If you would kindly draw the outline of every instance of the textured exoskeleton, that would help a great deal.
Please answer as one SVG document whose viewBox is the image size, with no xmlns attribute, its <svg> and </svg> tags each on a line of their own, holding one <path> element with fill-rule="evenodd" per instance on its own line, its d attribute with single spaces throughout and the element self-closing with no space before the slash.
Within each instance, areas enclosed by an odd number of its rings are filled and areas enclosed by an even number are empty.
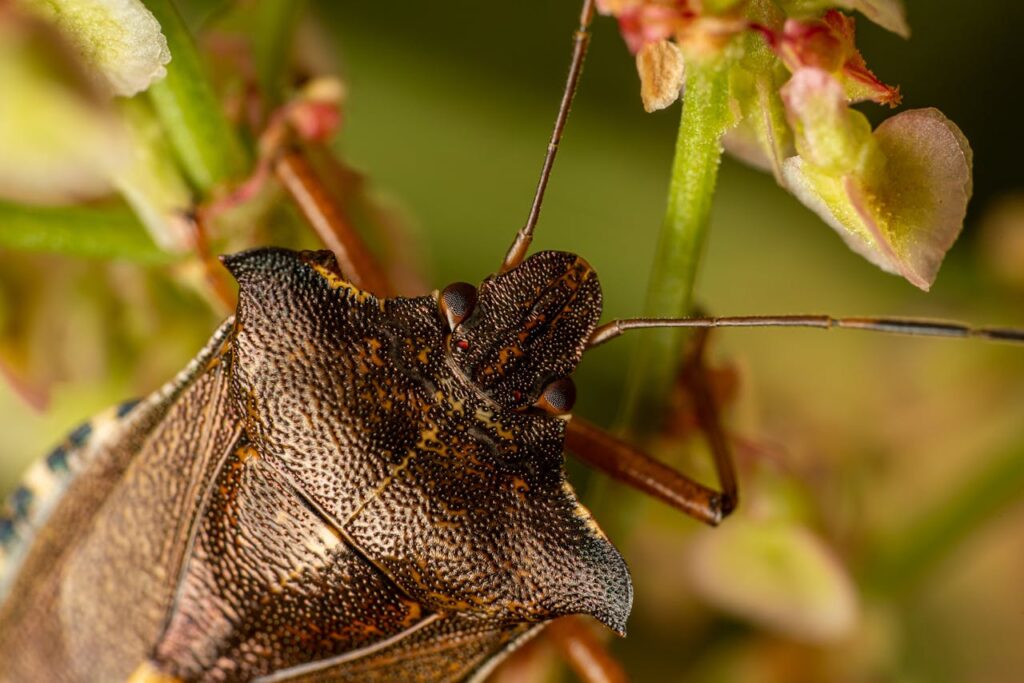
<svg viewBox="0 0 1024 683">
<path fill-rule="evenodd" d="M 0 610 L 0 679 L 10 681 L 217 680 L 457 680 L 481 678 L 512 648 L 560 614 L 587 613 L 622 633 L 633 596 L 627 567 L 566 483 L 562 451 L 567 419 L 531 407 L 549 384 L 572 372 L 601 313 L 597 275 L 576 255 L 545 251 L 482 283 L 472 312 L 454 326 L 435 296 L 380 299 L 347 283 L 329 253 L 262 249 L 225 259 L 240 286 L 238 309 L 191 364 L 169 386 L 75 437 L 34 469 L 3 526 L 4 577 Z"/>
</svg>

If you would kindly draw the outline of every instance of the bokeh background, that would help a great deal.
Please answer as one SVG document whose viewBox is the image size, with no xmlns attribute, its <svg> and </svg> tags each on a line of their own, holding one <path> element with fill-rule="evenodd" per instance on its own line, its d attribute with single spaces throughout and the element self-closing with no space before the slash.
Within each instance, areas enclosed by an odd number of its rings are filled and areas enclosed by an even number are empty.
<svg viewBox="0 0 1024 683">
<path fill-rule="evenodd" d="M 1024 349 L 983 343 L 887 337 L 851 332 L 736 330 L 713 337 L 712 360 L 733 388 L 724 409 L 740 465 L 743 507 L 734 520 L 713 531 L 571 464 L 573 481 L 627 559 L 634 576 L 636 601 L 628 638 L 608 643 L 635 681 L 1013 681 L 1024 675 L 1024 402 Z M 443 3 L 308 3 L 302 43 L 342 76 L 347 92 L 337 151 L 364 174 L 375 200 L 391 212 L 431 287 L 457 280 L 478 281 L 494 270 L 527 211 L 563 84 L 577 2 L 480 3 L 461 0 Z M 716 314 L 814 313 L 928 316 L 1024 327 L 1024 147 L 1019 134 L 1019 85 L 1024 79 L 1019 47 L 1024 5 L 1011 2 L 908 1 L 913 37 L 908 42 L 858 20 L 858 45 L 879 78 L 901 86 L 905 107 L 936 106 L 961 127 L 974 148 L 975 194 L 963 233 L 929 294 L 870 266 L 766 175 L 727 159 L 722 167 L 708 249 L 697 288 L 701 306 Z M 83 418 L 121 399 L 151 391 L 187 362 L 221 315 L 172 269 L 0 250 L 0 352 L 9 380 L 0 384 L 0 493 L 13 489 L 25 468 Z M 645 115 L 633 63 L 611 20 L 597 19 L 587 67 L 543 212 L 534 248 L 571 250 L 584 256 L 601 276 L 608 318 L 639 314 L 664 203 L 679 107 Z M 579 414 L 614 427 L 632 343 L 624 338 L 588 355 L 578 371 Z M 659 456 L 705 479 L 711 475 L 701 441 L 679 428 L 651 442 Z M 224 3 L 189 2 L 182 7 L 194 27 L 245 35 L 245 23 Z M 527 677 L 570 677 L 545 647 L 535 648 Z M 869 105 L 862 109 L 877 121 L 886 113 Z"/>
</svg>

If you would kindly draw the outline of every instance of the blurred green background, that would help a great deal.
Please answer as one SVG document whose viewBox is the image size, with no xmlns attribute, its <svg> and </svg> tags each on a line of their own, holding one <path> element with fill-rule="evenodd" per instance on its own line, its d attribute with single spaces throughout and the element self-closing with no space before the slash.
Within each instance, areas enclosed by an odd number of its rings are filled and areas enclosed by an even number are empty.
<svg viewBox="0 0 1024 683">
<path fill-rule="evenodd" d="M 715 335 L 712 358 L 737 374 L 739 389 L 726 414 L 739 454 L 744 503 L 735 525 L 748 530 L 767 524 L 813 538 L 813 553 L 789 552 L 789 541 L 758 550 L 735 533 L 715 547 L 710 530 L 574 467 L 573 480 L 634 571 L 636 600 L 628 638 L 610 643 L 634 681 L 1011 681 L 1024 671 L 1020 634 L 1024 632 L 1024 354 L 1020 348 L 971 342 L 893 338 L 848 332 L 738 330 Z M 466 0 L 443 3 L 311 3 L 301 42 L 337 61 L 348 90 L 338 152 L 367 176 L 377 198 L 400 214 L 432 287 L 460 279 L 475 282 L 494 271 L 527 211 L 562 87 L 578 8 L 575 2 L 478 3 Z M 858 18 L 858 44 L 876 75 L 903 88 L 904 107 L 936 106 L 961 127 L 974 148 L 975 193 L 965 230 L 928 295 L 868 264 L 765 174 L 725 161 L 697 298 L 713 314 L 812 313 L 929 316 L 1024 327 L 1024 175 L 1016 92 L 1024 77 L 1019 35 L 1024 6 L 1015 2 L 907 2 L 914 37 L 907 43 Z M 189 360 L 218 318 L 191 290 L 159 280 L 139 266 L 0 252 L 0 307 L 10 356 L 28 379 L 45 376 L 53 391 L 46 411 L 33 410 L 6 384 L 0 386 L 0 491 L 11 490 L 26 466 L 82 418 L 122 398 L 151 391 Z M 544 208 L 534 248 L 571 250 L 584 256 L 602 277 L 606 318 L 639 314 L 663 206 L 679 108 L 645 115 L 633 63 L 611 20 L 598 18 L 587 67 Z M 603 425 L 614 425 L 631 343 L 621 339 L 587 356 L 578 373 L 579 413 Z M 660 457 L 706 476 L 700 440 L 665 437 L 654 444 Z M 216 28 L 224 6 L 186 5 L 192 24 Z M 841 629 L 820 626 L 843 599 L 853 606 Z M 698 561 L 704 552 L 722 554 L 722 573 Z M 808 598 L 804 584 L 817 581 L 832 587 Z M 735 581 L 738 606 L 721 596 Z M 862 107 L 876 121 L 887 115 L 875 106 Z"/>
</svg>

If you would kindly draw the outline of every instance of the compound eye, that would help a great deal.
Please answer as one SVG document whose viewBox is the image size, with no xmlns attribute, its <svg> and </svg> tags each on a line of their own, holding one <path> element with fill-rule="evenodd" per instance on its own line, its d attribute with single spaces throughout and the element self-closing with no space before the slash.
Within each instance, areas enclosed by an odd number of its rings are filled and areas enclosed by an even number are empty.
<svg viewBox="0 0 1024 683">
<path fill-rule="evenodd" d="M 576 390 L 573 380 L 567 376 L 550 382 L 533 405 L 555 415 L 562 415 L 572 411 L 576 398 Z"/>
<path fill-rule="evenodd" d="M 468 318 L 472 313 L 477 301 L 477 289 L 469 283 L 457 282 L 446 287 L 439 296 L 439 309 L 446 319 L 451 330 Z"/>
</svg>

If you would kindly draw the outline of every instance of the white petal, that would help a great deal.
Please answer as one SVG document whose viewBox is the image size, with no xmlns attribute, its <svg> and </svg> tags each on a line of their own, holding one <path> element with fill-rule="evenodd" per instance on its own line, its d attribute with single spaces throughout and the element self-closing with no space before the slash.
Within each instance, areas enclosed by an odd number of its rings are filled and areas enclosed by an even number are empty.
<svg viewBox="0 0 1024 683">
<path fill-rule="evenodd" d="M 20 0 L 24 6 L 55 23 L 67 36 L 93 69 L 97 79 L 105 82 L 115 95 L 130 96 L 146 89 L 154 82 L 166 76 L 165 66 L 171 58 L 167 43 L 155 16 L 138 0 Z"/>
</svg>

